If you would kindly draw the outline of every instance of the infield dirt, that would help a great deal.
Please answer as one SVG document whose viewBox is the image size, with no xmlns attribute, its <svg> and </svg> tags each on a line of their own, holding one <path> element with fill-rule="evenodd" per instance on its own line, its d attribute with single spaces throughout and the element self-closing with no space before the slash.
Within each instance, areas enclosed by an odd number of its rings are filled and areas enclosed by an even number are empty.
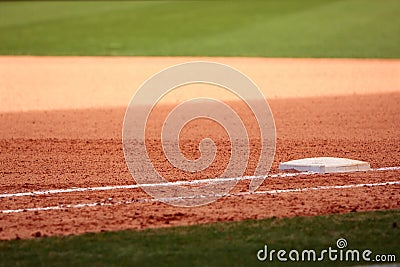
<svg viewBox="0 0 400 267">
<path fill-rule="evenodd" d="M 98 58 L 60 58 L 38 57 L 1 57 L 0 61 L 1 93 L 0 134 L 1 164 L 0 193 L 28 192 L 35 190 L 134 184 L 123 157 L 121 131 L 125 107 L 134 91 L 144 79 L 167 66 L 194 59 L 186 58 Z M 269 82 L 273 89 L 266 94 L 275 120 L 277 132 L 276 154 L 271 172 L 276 173 L 279 162 L 305 157 L 322 156 L 346 157 L 370 162 L 372 168 L 400 166 L 400 62 L 384 60 L 270 59 L 214 59 L 208 59 L 232 65 L 251 77 L 266 93 Z M 87 203 L 106 203 L 111 205 L 79 208 L 0 214 L 0 239 L 29 238 L 36 236 L 75 234 L 107 230 L 134 229 L 273 217 L 304 216 L 333 213 L 400 208 L 400 185 L 382 186 L 300 192 L 225 197 L 212 204 L 196 208 L 177 208 L 157 202 L 137 202 L 130 204 L 117 204 L 121 201 L 150 197 L 139 189 L 80 192 L 35 196 L 1 198 L 0 209 L 5 210 Z M 148 138 L 148 148 L 156 166 L 171 180 L 185 180 L 217 177 L 228 162 L 230 145 L 223 131 L 209 122 L 196 122 L 182 132 L 182 148 L 189 159 L 200 156 L 196 148 L 199 140 L 205 136 L 212 137 L 219 150 L 215 162 L 203 172 L 189 175 L 171 167 L 161 153 L 158 131 L 172 104 L 163 104 L 152 115 L 154 130 Z M 259 190 L 305 188 L 320 186 L 357 184 L 399 181 L 398 171 L 303 176 L 267 179 Z M 239 112 L 249 131 L 251 157 L 245 175 L 251 175 L 256 165 L 260 147 L 257 128 L 253 117 L 242 103 L 228 99 L 229 104 Z M 247 182 L 240 182 L 233 192 L 247 191 Z"/>
</svg>

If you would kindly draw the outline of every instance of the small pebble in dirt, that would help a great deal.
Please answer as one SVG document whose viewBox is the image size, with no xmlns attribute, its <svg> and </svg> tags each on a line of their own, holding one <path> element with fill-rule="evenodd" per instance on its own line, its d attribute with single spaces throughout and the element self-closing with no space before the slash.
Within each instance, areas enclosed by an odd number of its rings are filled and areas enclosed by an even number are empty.
<svg viewBox="0 0 400 267">
<path fill-rule="evenodd" d="M 40 237 L 41 237 L 41 232 L 39 231 L 36 232 L 32 235 L 37 238 Z"/>
<path fill-rule="evenodd" d="M 397 228 L 397 222 L 393 222 L 392 225 L 393 228 Z"/>
</svg>

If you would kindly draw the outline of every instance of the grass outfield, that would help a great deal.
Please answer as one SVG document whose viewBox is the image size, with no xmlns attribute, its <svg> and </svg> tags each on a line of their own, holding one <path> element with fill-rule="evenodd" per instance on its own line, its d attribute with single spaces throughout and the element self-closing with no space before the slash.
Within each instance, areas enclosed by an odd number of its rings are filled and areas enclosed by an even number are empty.
<svg viewBox="0 0 400 267">
<path fill-rule="evenodd" d="M 355 0 L 337 1 L 315 0 L 276 0 L 272 1 L 233 2 L 229 1 L 125 2 L 0 2 L 0 54 L 7 55 L 130 55 L 153 56 L 253 56 L 278 57 L 337 57 L 360 58 L 400 58 L 400 0 Z"/>
<path fill-rule="evenodd" d="M 107 232 L 96 234 L 87 234 L 78 236 L 58 237 L 52 237 L 29 240 L 0 241 L 0 266 L 164 266 L 217 266 L 288 265 L 277 261 L 276 256 L 273 262 L 258 262 L 256 254 L 266 243 L 270 249 L 284 249 L 288 252 L 293 249 L 301 250 L 306 249 L 313 249 L 318 252 L 328 248 L 337 249 L 336 242 L 339 238 L 346 238 L 348 243 L 347 249 L 362 251 L 368 249 L 372 251 L 371 259 L 378 254 L 394 254 L 398 263 L 400 259 L 400 210 L 393 210 L 310 217 L 300 217 L 281 219 L 270 219 L 180 227 L 134 231 Z M 345 266 L 363 264 L 367 262 L 324 261 L 324 266 Z M 310 266 L 310 262 L 296 262 L 296 265 Z"/>
</svg>

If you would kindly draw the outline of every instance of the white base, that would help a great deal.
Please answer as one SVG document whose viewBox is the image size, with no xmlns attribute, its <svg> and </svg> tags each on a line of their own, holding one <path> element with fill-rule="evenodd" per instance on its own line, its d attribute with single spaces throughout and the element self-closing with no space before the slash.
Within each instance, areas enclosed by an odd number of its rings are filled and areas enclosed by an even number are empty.
<svg viewBox="0 0 400 267">
<path fill-rule="evenodd" d="M 315 158 L 307 158 L 301 159 L 280 163 L 279 168 L 281 170 L 296 170 L 302 172 L 329 173 L 348 172 L 361 171 L 365 171 L 370 170 L 370 164 L 367 162 L 349 159 L 344 158 L 324 157 L 319 157 Z"/>
</svg>

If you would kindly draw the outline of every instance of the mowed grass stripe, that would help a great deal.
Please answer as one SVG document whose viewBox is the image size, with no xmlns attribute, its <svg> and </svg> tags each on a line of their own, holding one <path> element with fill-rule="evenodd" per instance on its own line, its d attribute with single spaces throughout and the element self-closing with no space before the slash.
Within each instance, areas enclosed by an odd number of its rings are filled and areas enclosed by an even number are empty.
<svg viewBox="0 0 400 267">
<path fill-rule="evenodd" d="M 286 0 L 284 1 L 252 1 L 244 3 L 240 1 L 186 1 L 170 2 L 166 1 L 124 2 L 51 2 L 0 2 L 0 55 L 109 55 L 164 56 L 254 56 L 277 57 L 338 57 L 361 58 L 400 58 L 400 2 L 396 0 L 359 0 L 337 1 L 313 0 Z"/>
<path fill-rule="evenodd" d="M 344 237 L 348 243 L 347 249 L 369 250 L 373 251 L 373 255 L 380 254 L 394 254 L 399 261 L 400 233 L 400 210 L 381 211 L 330 215 L 312 217 L 276 218 L 212 224 L 133 231 L 107 232 L 63 237 L 50 237 L 28 240 L 0 241 L 0 266 L 189 266 L 260 266 L 255 254 L 266 244 L 272 249 L 298 250 L 309 249 L 320 251 L 329 247 L 336 249 L 336 240 Z M 346 266 L 355 264 L 347 262 L 332 262 L 326 261 L 323 266 Z M 279 266 L 285 264 L 278 262 L 275 257 L 275 262 L 263 262 L 262 265 Z M 300 262 L 295 265 L 309 266 L 314 264 L 308 262 Z"/>
</svg>

